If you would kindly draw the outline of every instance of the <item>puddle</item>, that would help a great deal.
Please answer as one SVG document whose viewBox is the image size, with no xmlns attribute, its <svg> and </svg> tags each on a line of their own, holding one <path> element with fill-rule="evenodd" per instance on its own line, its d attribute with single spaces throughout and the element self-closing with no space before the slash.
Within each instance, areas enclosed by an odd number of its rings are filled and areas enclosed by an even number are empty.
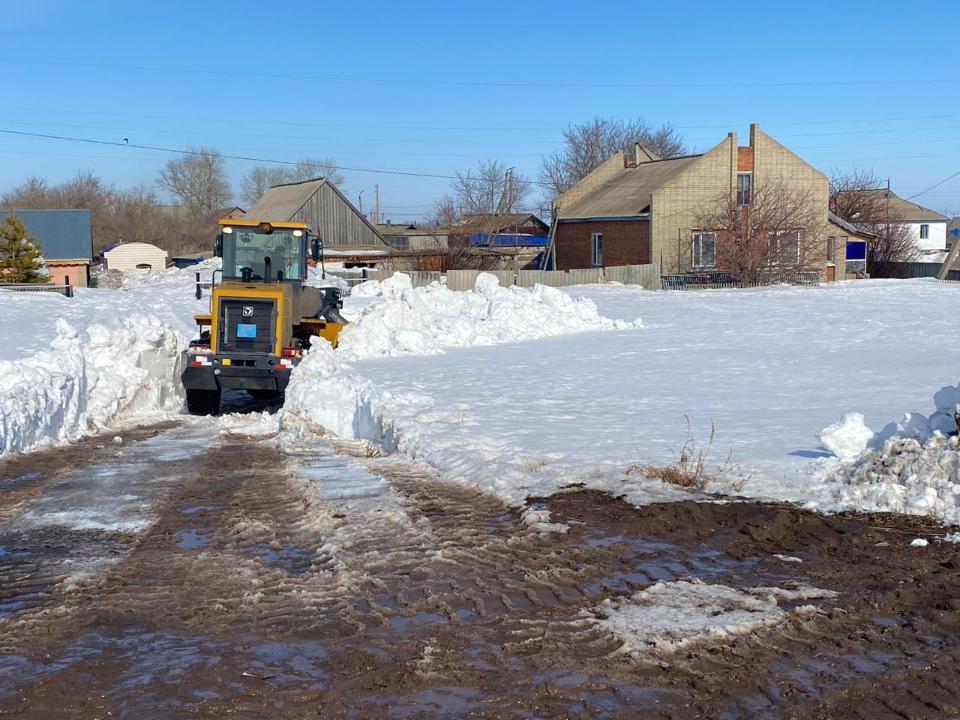
<svg viewBox="0 0 960 720">
<path fill-rule="evenodd" d="M 274 549 L 265 545 L 256 546 L 252 550 L 252 554 L 260 560 L 263 564 L 283 570 L 291 575 L 299 575 L 312 570 L 314 555 L 300 547 L 285 543 L 280 549 Z"/>
<path fill-rule="evenodd" d="M 390 706 L 389 717 L 401 720 L 412 720 L 423 716 L 438 717 L 463 717 L 472 711 L 477 711 L 481 705 L 480 691 L 474 689 L 455 686 L 440 686 L 402 697 L 393 696 L 383 699 L 388 701 Z"/>
<path fill-rule="evenodd" d="M 449 622 L 446 617 L 433 613 L 425 612 L 421 612 L 411 616 L 391 616 L 389 619 L 391 626 L 400 630 L 405 630 L 411 626 L 416 626 L 439 623 L 447 624 Z"/>
<path fill-rule="evenodd" d="M 44 473 L 40 471 L 30 471 L 17 474 L 7 478 L 0 479 L 0 490 L 14 490 L 20 485 L 43 477 Z"/>
<path fill-rule="evenodd" d="M 188 514 L 188 515 L 216 510 L 216 506 L 208 505 L 198 505 L 185 508 L 182 512 L 182 514 Z"/>
<path fill-rule="evenodd" d="M 194 530 L 185 530 L 178 533 L 179 540 L 177 547 L 187 549 L 203 547 L 209 544 L 210 540 L 210 536 Z"/>
</svg>

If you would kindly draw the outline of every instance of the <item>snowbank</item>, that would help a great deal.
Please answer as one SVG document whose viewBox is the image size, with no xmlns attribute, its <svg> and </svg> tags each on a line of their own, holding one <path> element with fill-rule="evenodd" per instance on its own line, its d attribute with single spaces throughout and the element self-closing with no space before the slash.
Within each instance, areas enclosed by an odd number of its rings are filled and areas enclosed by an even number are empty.
<svg viewBox="0 0 960 720">
<path fill-rule="evenodd" d="M 684 581 L 660 582 L 627 598 L 609 599 L 593 611 L 594 616 L 599 616 L 597 623 L 621 639 L 625 651 L 636 656 L 652 652 L 672 652 L 699 642 L 746 634 L 762 628 L 775 626 L 793 617 L 808 615 L 816 610 L 807 604 L 788 611 L 781 609 L 778 601 L 794 602 L 800 600 L 834 598 L 838 593 L 802 585 L 792 590 L 769 587 L 761 587 L 742 590 L 722 585 L 706 584 L 698 580 Z"/>
<path fill-rule="evenodd" d="M 208 297 L 198 302 L 193 295 L 194 271 L 172 270 L 164 272 L 138 273 L 129 277 L 124 290 L 78 289 L 74 299 L 46 293 L 0 293 L 0 309 L 5 319 L 6 343 L 0 355 L 0 456 L 32 450 L 49 444 L 74 440 L 121 422 L 158 420 L 180 412 L 183 404 L 179 375 L 180 354 L 194 332 L 193 313 L 207 308 Z"/>
<path fill-rule="evenodd" d="M 340 339 L 339 354 L 348 360 L 387 356 L 438 354 L 448 348 L 483 346 L 536 339 L 563 334 L 596 330 L 637 328 L 641 323 L 611 320 L 600 315 L 593 301 L 583 299 L 575 300 L 559 290 L 539 285 L 531 289 L 515 287 L 502 288 L 494 275 L 480 273 L 473 292 L 454 292 L 437 283 L 418 289 L 412 289 L 409 276 L 399 273 L 384 281 L 363 283 L 354 289 L 352 298 L 379 297 L 384 300 L 367 306 L 353 324 L 344 329 Z"/>
</svg>

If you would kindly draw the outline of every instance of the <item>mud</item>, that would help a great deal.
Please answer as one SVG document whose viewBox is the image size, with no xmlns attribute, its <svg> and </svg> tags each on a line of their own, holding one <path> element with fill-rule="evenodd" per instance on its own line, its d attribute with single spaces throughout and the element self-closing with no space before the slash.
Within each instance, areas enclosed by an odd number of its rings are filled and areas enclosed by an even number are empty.
<svg viewBox="0 0 960 720">
<path fill-rule="evenodd" d="M 448 483 L 417 466 L 340 443 L 285 450 L 274 444 L 196 429 L 203 452 L 178 453 L 163 439 L 180 430 L 147 429 L 139 444 L 92 443 L 65 467 L 59 453 L 37 454 L 0 467 L 0 716 L 24 718 L 152 717 L 333 718 L 740 718 L 945 718 L 960 715 L 960 557 L 952 544 L 910 547 L 911 539 L 943 534 L 919 520 L 874 516 L 821 516 L 787 507 L 748 503 L 669 503 L 636 509 L 603 493 L 575 490 L 529 501 L 570 527 L 567 533 L 542 534 L 525 524 L 518 512 L 483 494 Z M 677 652 L 626 653 L 623 640 L 596 621 L 605 600 L 624 598 L 655 583 L 692 579 L 736 588 L 813 586 L 841 593 L 769 629 L 697 642 Z M 70 520 L 41 521 L 59 512 L 56 497 L 68 499 L 104 465 L 130 475 L 131 503 L 150 523 L 117 529 L 73 527 Z"/>
</svg>

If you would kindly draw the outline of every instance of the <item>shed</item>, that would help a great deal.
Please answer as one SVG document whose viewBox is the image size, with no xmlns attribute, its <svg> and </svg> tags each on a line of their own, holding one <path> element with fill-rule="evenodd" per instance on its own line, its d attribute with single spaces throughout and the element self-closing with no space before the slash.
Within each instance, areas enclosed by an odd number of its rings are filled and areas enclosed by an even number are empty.
<svg viewBox="0 0 960 720">
<path fill-rule="evenodd" d="M 388 251 L 389 247 L 373 226 L 332 183 L 322 177 L 315 179 L 272 186 L 246 211 L 245 218 L 260 221 L 285 222 L 294 221 L 305 222 L 311 230 L 319 236 L 327 249 L 342 250 L 375 250 Z"/>
<path fill-rule="evenodd" d="M 9 214 L 14 214 L 22 220 L 28 232 L 40 245 L 52 282 L 59 285 L 68 284 L 81 287 L 88 287 L 89 271 L 92 255 L 91 211 L 87 209 L 29 209 L 0 210 L 0 222 Z"/>
<path fill-rule="evenodd" d="M 103 263 L 106 270 L 113 270 L 128 271 L 138 269 L 145 269 L 162 270 L 166 268 L 168 252 L 152 244 L 137 242 L 130 242 L 112 246 L 103 252 Z"/>
</svg>

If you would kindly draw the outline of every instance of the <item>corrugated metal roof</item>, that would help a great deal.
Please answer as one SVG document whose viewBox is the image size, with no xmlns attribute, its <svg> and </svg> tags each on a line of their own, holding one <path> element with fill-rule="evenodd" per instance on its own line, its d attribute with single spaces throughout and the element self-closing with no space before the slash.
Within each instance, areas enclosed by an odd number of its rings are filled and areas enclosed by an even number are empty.
<svg viewBox="0 0 960 720">
<path fill-rule="evenodd" d="M 48 260 L 92 259 L 91 211 L 87 209 L 23 210 L 0 210 L 0 222 L 8 214 L 13 213 L 22 220 L 27 230 L 40 244 L 44 258 Z"/>
<path fill-rule="evenodd" d="M 701 157 L 701 154 L 683 157 L 644 163 L 623 169 L 623 172 L 568 206 L 561 208 L 558 214 L 558 220 L 612 217 L 626 217 L 640 215 L 648 210 L 653 192 L 672 180 Z"/>
</svg>

